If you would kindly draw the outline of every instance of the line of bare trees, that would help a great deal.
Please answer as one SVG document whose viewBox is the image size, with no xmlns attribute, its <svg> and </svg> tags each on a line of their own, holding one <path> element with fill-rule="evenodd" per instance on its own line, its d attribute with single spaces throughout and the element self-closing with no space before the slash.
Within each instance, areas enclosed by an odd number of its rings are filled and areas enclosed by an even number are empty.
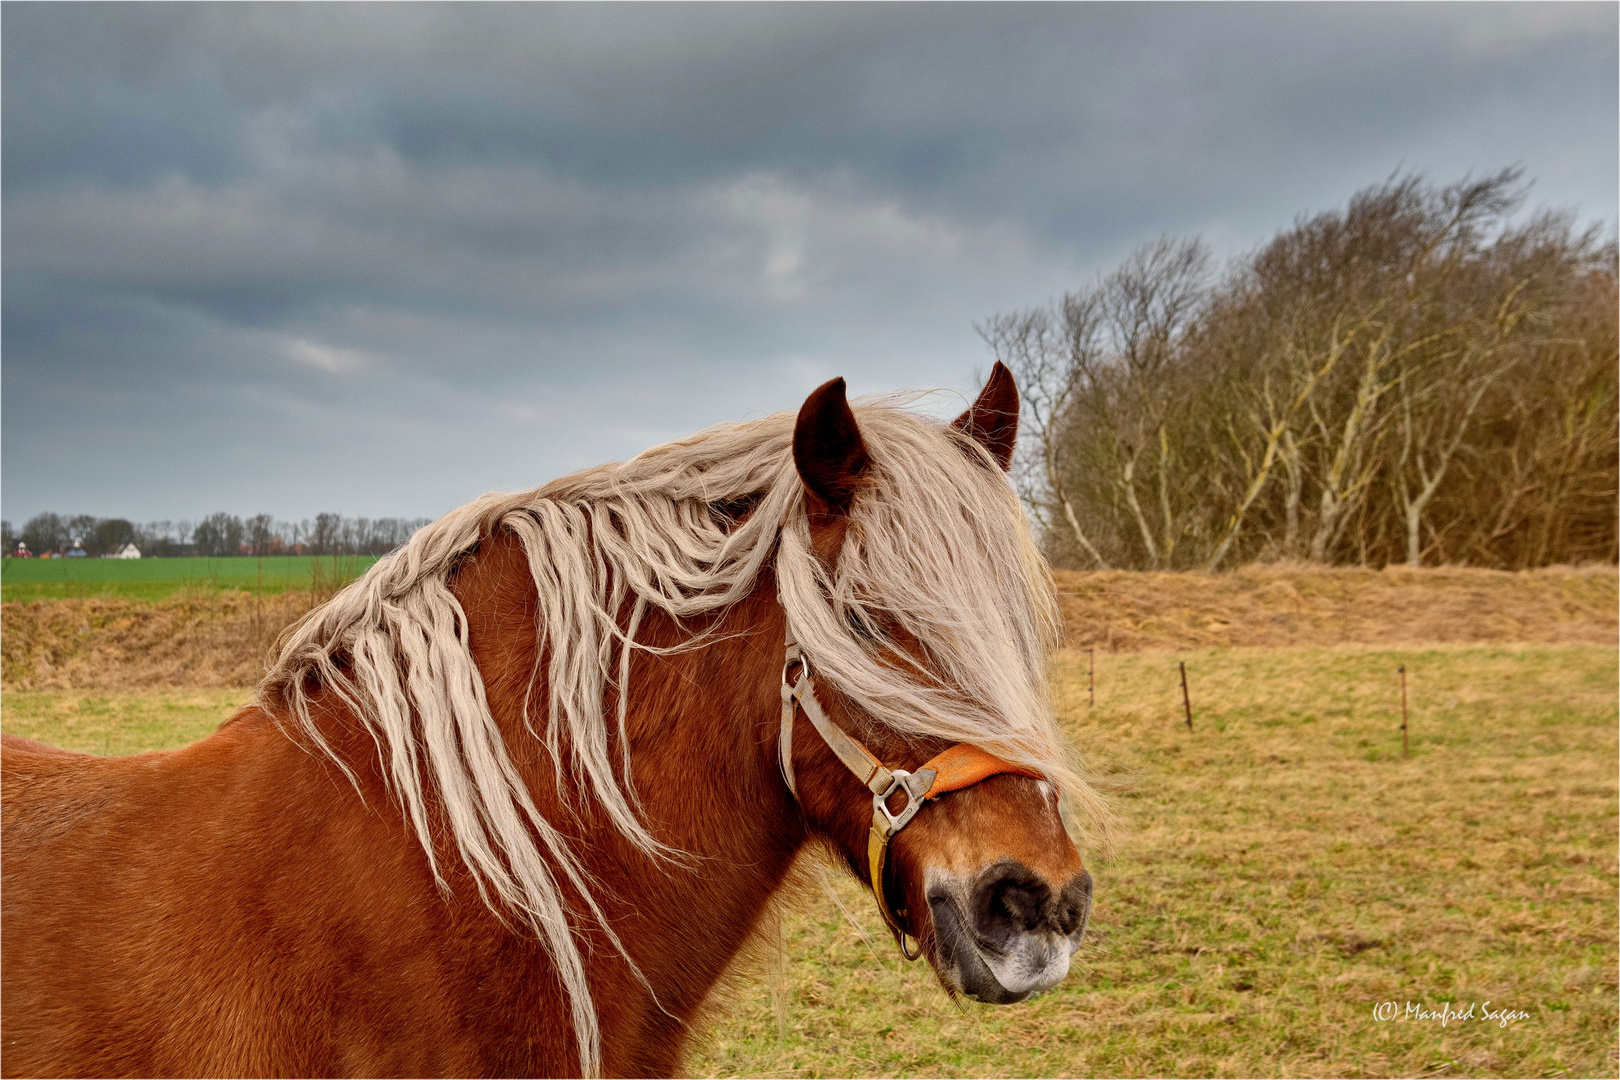
<svg viewBox="0 0 1620 1080">
<path fill-rule="evenodd" d="M 1467 564 L 1512 568 L 1617 558 L 1617 401 L 1617 259 L 1615 239 L 1558 211 L 1516 216 L 1526 192 L 1517 169 L 1440 188 L 1411 174 L 1362 190 L 1342 209 L 1306 217 L 1218 274 L 1202 241 L 1165 238 L 1141 248 L 1114 271 L 1047 307 L 996 316 L 977 327 L 994 353 L 1018 375 L 1027 408 L 1018 476 L 1056 565 L 1151 569 L 1217 568 L 1247 561 L 1292 559 L 1327 564 Z"/>
<path fill-rule="evenodd" d="M 296 554 L 329 555 L 383 554 L 396 548 L 432 519 L 346 517 L 335 513 L 324 513 L 299 521 L 279 521 L 264 513 L 244 519 L 221 511 L 198 521 L 156 521 L 138 525 L 125 519 L 45 513 L 32 517 L 17 534 L 8 522 L 3 522 L 3 549 L 9 554 L 22 541 L 32 554 L 63 553 L 77 548 L 92 557 L 115 552 L 131 542 L 146 556 L 258 556 Z"/>
</svg>

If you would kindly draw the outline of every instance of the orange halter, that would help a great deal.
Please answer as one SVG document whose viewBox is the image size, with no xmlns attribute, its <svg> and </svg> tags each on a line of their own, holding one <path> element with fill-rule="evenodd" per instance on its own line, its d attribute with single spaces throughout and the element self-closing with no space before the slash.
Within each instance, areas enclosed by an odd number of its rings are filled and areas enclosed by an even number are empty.
<svg viewBox="0 0 1620 1080">
<path fill-rule="evenodd" d="M 781 692 L 782 716 L 779 738 L 779 760 L 785 782 L 797 800 L 796 780 L 792 763 L 792 733 L 796 708 L 802 710 L 841 762 L 873 793 L 873 820 L 867 841 L 870 884 L 880 911 L 905 957 L 913 961 L 921 955 L 920 945 L 915 953 L 906 946 L 907 934 L 889 907 L 882 884 L 888 845 L 926 803 L 948 793 L 968 788 L 990 777 L 1004 773 L 1045 779 L 1038 770 L 1003 760 L 969 744 L 958 743 L 943 751 L 914 772 L 886 768 L 864 745 L 830 721 L 816 699 L 810 667 L 790 632 L 787 639 Z M 904 790 L 907 803 L 897 814 L 889 808 L 890 799 Z"/>
</svg>

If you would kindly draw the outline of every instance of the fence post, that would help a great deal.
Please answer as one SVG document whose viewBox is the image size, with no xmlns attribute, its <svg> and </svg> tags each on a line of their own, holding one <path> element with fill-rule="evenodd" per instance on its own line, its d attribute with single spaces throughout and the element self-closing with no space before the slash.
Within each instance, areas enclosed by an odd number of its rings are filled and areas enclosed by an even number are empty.
<svg viewBox="0 0 1620 1080">
<path fill-rule="evenodd" d="M 1193 731 L 1193 721 L 1185 666 L 1185 662 L 1178 662 L 1184 704 L 1185 720 L 1189 732 Z"/>
<path fill-rule="evenodd" d="M 1403 663 L 1398 669 L 1400 677 L 1402 721 L 1401 727 L 1403 747 L 1403 759 L 1409 759 L 1408 709 L 1407 700 L 1407 690 L 1406 669 Z"/>
</svg>

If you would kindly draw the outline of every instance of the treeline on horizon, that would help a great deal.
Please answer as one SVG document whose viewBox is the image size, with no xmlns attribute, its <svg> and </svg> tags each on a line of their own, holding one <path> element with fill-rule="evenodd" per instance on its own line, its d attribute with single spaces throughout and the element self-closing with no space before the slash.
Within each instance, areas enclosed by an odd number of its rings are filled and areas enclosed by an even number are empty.
<svg viewBox="0 0 1620 1080">
<path fill-rule="evenodd" d="M 1553 210 L 1516 217 L 1527 192 L 1520 169 L 1441 187 L 1406 174 L 1358 192 L 1344 208 L 1299 218 L 1269 242 L 1217 271 L 1202 240 L 1165 238 L 1140 248 L 1115 270 L 1046 307 L 997 315 L 976 327 L 996 356 L 1013 370 L 1025 397 L 1016 477 L 1054 565 L 1083 569 L 1216 569 L 1241 563 L 1291 560 L 1328 565 L 1471 565 L 1509 569 L 1617 559 L 1617 495 L 1620 491 L 1617 255 L 1614 235 Z"/>
<path fill-rule="evenodd" d="M 62 554 L 78 545 L 88 557 L 111 555 L 132 542 L 144 557 L 322 555 L 382 555 L 398 547 L 433 518 L 353 518 L 327 512 L 299 521 L 280 521 L 265 513 L 244 519 L 221 511 L 198 521 L 157 521 L 138 524 L 119 518 L 41 513 L 28 520 L 18 533 L 9 521 L 2 522 L 4 551 L 9 555 L 23 542 L 32 554 Z"/>
</svg>

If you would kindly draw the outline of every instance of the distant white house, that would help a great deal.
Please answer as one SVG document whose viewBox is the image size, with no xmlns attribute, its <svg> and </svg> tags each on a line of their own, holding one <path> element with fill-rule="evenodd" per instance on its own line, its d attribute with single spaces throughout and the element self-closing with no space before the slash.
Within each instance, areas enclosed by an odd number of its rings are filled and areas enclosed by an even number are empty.
<svg viewBox="0 0 1620 1080">
<path fill-rule="evenodd" d="M 142 557 L 141 553 L 134 543 L 130 542 L 120 547 L 111 553 L 102 557 L 108 558 L 123 559 L 139 559 Z"/>
</svg>

